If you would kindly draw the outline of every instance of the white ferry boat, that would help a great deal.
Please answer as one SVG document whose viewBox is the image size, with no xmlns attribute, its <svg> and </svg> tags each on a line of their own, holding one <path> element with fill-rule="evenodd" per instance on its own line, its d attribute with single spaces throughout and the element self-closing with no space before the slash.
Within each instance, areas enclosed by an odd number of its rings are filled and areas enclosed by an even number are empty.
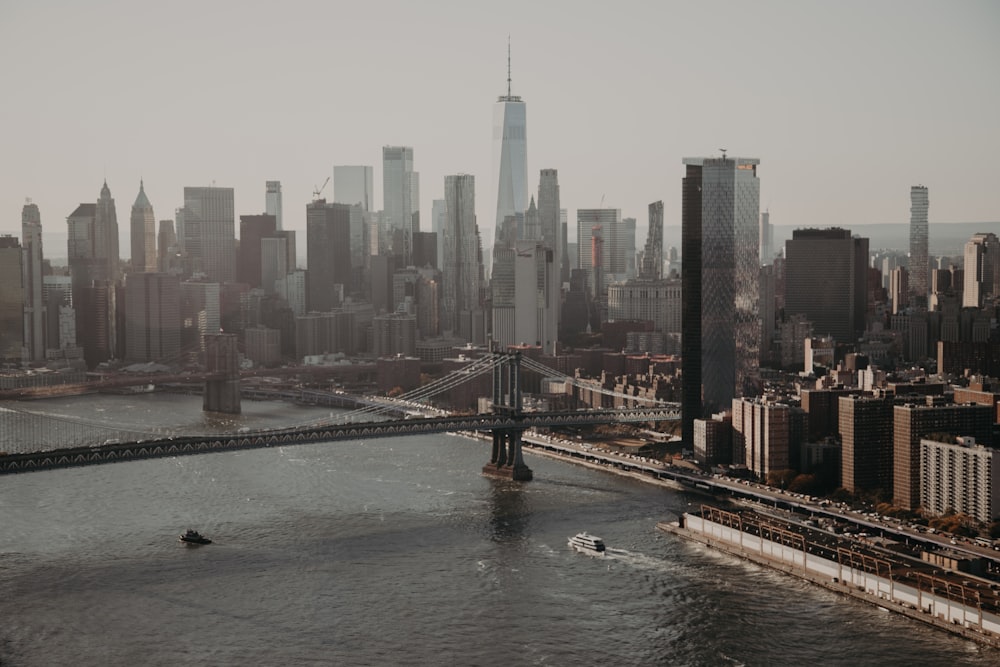
<svg viewBox="0 0 1000 667">
<path fill-rule="evenodd" d="M 580 551 L 596 555 L 603 555 L 606 548 L 602 539 L 584 532 L 574 536 L 569 539 L 569 545 Z"/>
</svg>

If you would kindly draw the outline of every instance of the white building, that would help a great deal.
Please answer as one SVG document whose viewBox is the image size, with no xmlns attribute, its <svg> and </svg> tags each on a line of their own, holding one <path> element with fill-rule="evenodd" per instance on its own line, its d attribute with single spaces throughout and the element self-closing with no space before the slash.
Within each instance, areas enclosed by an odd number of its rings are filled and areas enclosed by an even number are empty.
<svg viewBox="0 0 1000 667">
<path fill-rule="evenodd" d="M 937 514 L 943 514 L 950 511 L 966 514 L 980 522 L 988 522 L 1000 514 L 1000 457 L 996 450 L 977 443 L 973 437 L 957 437 L 954 442 L 942 442 L 925 438 L 920 440 L 920 473 L 921 477 L 920 502 L 924 510 Z"/>
</svg>

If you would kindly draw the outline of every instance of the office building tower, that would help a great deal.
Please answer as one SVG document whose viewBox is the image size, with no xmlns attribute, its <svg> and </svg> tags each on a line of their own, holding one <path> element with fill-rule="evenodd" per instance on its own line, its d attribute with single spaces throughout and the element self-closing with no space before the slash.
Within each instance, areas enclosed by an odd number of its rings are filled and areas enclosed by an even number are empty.
<svg viewBox="0 0 1000 667">
<path fill-rule="evenodd" d="M 889 290 L 889 296 L 892 306 L 891 310 L 893 315 L 901 313 L 909 306 L 910 300 L 909 277 L 909 272 L 906 267 L 898 266 L 890 271 Z"/>
<path fill-rule="evenodd" d="M 442 264 L 444 253 L 444 230 L 446 218 L 446 205 L 444 199 L 436 199 L 432 201 L 432 211 L 431 216 L 432 230 L 436 235 L 438 267 L 444 266 Z"/>
<path fill-rule="evenodd" d="M 928 283 L 929 262 L 928 249 L 928 190 L 925 186 L 919 185 L 911 187 L 911 213 L 909 233 L 910 246 L 909 269 L 909 279 L 910 294 L 914 297 L 913 305 L 919 308 L 926 308 L 929 284 Z"/>
<path fill-rule="evenodd" d="M 248 327 L 245 332 L 246 345 L 245 343 L 246 355 L 257 367 L 270 367 L 279 364 L 281 360 L 281 330 L 258 325 L 253 327 Z"/>
<path fill-rule="evenodd" d="M 236 240 L 233 188 L 209 187 L 184 187 L 183 237 L 187 274 L 201 274 L 211 281 L 220 283 L 236 281 Z"/>
<path fill-rule="evenodd" d="M 639 269 L 639 278 L 643 280 L 660 280 L 663 276 L 663 201 L 657 201 L 648 205 L 648 233 L 646 243 L 642 253 L 641 262 Z"/>
<path fill-rule="evenodd" d="M 338 165 L 333 167 L 334 191 L 334 203 L 353 205 L 359 205 L 363 211 L 369 212 L 374 210 L 373 170 L 373 166 L 351 165 Z"/>
<path fill-rule="evenodd" d="M 158 262 L 158 272 L 175 272 L 179 267 L 178 263 L 180 251 L 178 245 L 174 222 L 175 221 L 167 219 L 159 221 L 159 226 L 157 238 Z"/>
<path fill-rule="evenodd" d="M 267 238 L 275 238 L 277 230 L 277 218 L 271 214 L 262 215 L 240 215 L 240 232 L 239 259 L 237 269 L 237 280 L 253 288 L 262 286 L 261 270 L 262 254 L 262 239 Z"/>
<path fill-rule="evenodd" d="M 480 297 L 480 288 L 482 280 L 482 265 L 479 233 L 475 213 L 475 180 L 473 175 L 462 174 L 445 176 L 445 197 L 446 215 L 445 219 L 442 264 L 443 284 L 441 304 L 441 329 L 447 333 L 460 336 L 469 342 L 476 339 L 476 312 L 481 314 Z"/>
<path fill-rule="evenodd" d="M 282 208 L 283 210 L 281 183 L 280 181 L 266 181 L 265 208 L 265 214 L 275 217 L 276 230 L 282 230 Z"/>
<path fill-rule="evenodd" d="M 410 264 L 412 233 L 419 230 L 419 177 L 413 170 L 413 151 L 412 147 L 396 146 L 383 146 L 383 226 L 393 240 L 392 252 L 403 257 L 406 264 Z"/>
<path fill-rule="evenodd" d="M 803 314 L 811 321 L 815 334 L 832 336 L 838 343 L 854 343 L 863 333 L 866 325 L 868 258 L 868 238 L 852 238 L 849 229 L 832 228 L 828 229 L 798 229 L 793 231 L 793 238 L 786 243 L 785 254 L 785 311 L 786 315 Z"/>
<path fill-rule="evenodd" d="M 602 297 L 607 284 L 606 274 L 612 274 L 612 256 L 609 252 L 621 221 L 621 209 L 577 209 L 577 242 L 578 264 L 587 277 L 587 284 L 591 294 L 596 300 Z"/>
<path fill-rule="evenodd" d="M 17 238 L 9 235 L 0 236 L 0 362 L 9 363 L 21 363 L 26 353 L 24 334 L 25 293 L 23 279 L 23 267 L 24 253 Z"/>
<path fill-rule="evenodd" d="M 45 316 L 45 304 L 43 296 L 43 280 L 42 272 L 43 257 L 42 230 L 39 207 L 29 201 L 22 208 L 22 237 L 21 241 L 24 253 L 23 269 L 24 310 L 23 319 L 24 327 L 23 336 L 24 344 L 27 349 L 27 358 L 32 361 L 44 360 L 46 355 Z"/>
<path fill-rule="evenodd" d="M 877 396 L 865 395 L 838 396 L 838 426 L 841 439 L 841 486 L 852 493 L 880 489 L 887 493 L 892 489 L 893 473 L 893 396 L 882 394 Z"/>
<path fill-rule="evenodd" d="M 304 315 L 307 311 L 306 306 L 306 294 L 307 272 L 302 270 L 296 270 L 286 274 L 275 281 L 275 293 L 280 297 L 285 300 L 294 316 Z"/>
<path fill-rule="evenodd" d="M 156 222 L 153 209 L 144 191 L 144 184 L 140 179 L 140 189 L 131 211 L 130 222 L 131 268 L 132 272 L 157 272 L 156 238 Z"/>
<path fill-rule="evenodd" d="M 261 239 L 260 280 L 260 286 L 266 294 L 277 294 L 277 282 L 285 277 L 290 271 L 288 264 L 287 239 L 282 237 L 266 237 Z"/>
<path fill-rule="evenodd" d="M 693 443 L 693 421 L 730 405 L 733 398 L 756 395 L 758 388 L 758 366 L 761 329 L 759 315 L 759 183 L 756 172 L 759 159 L 731 157 L 719 158 L 685 158 L 686 171 L 682 187 L 682 288 L 684 308 L 682 319 L 682 436 L 684 443 Z"/>
<path fill-rule="evenodd" d="M 968 405 L 944 404 L 941 396 L 926 396 L 924 402 L 893 406 L 893 506 L 909 510 L 916 509 L 920 506 L 921 453 L 920 441 L 931 434 L 946 433 L 955 436 L 973 437 L 977 442 L 984 443 L 992 442 L 992 427 L 995 410 L 991 405 Z"/>
<path fill-rule="evenodd" d="M 79 295 L 74 294 L 73 298 L 76 317 L 76 328 L 86 364 L 91 369 L 115 357 L 118 349 L 117 328 L 117 292 L 115 284 L 107 280 L 95 280 L 82 289 Z"/>
<path fill-rule="evenodd" d="M 774 257 L 773 244 L 773 229 L 769 220 L 769 211 L 760 213 L 759 241 L 760 245 L 760 261 L 761 265 L 770 264 Z"/>
<path fill-rule="evenodd" d="M 416 350 L 417 330 L 417 318 L 413 315 L 405 313 L 397 312 L 375 316 L 372 323 L 373 345 L 372 351 L 376 357 L 413 356 Z"/>
<path fill-rule="evenodd" d="M 608 321 L 649 321 L 653 323 L 653 330 L 662 333 L 681 334 L 682 287 L 680 279 L 644 280 L 640 279 L 608 285 Z"/>
<path fill-rule="evenodd" d="M 178 276 L 153 272 L 133 272 L 126 277 L 125 288 L 125 325 L 126 347 L 125 358 L 128 363 L 150 362 L 154 361 L 169 364 L 177 363 L 179 359 L 181 335 L 180 300 L 180 281 Z"/>
<path fill-rule="evenodd" d="M 519 96 L 515 96 L 511 94 L 510 51 L 508 46 L 508 64 L 507 93 L 498 97 L 494 110 L 493 137 L 493 174 L 497 188 L 496 211 L 494 240 L 499 237 L 503 221 L 509 217 L 524 213 L 528 206 L 528 185 L 526 135 L 526 105 Z"/>
<path fill-rule="evenodd" d="M 964 286 L 962 292 L 962 305 L 966 308 L 980 308 L 984 306 L 986 297 L 1000 297 L 1000 240 L 995 233 L 976 233 L 964 246 Z"/>
<path fill-rule="evenodd" d="M 616 257 L 621 256 L 620 270 L 614 270 L 608 280 L 620 281 L 632 279 L 637 277 L 636 218 L 623 218 L 616 234 L 612 239 L 611 258 L 613 265 Z"/>
<path fill-rule="evenodd" d="M 181 343 L 182 349 L 204 351 L 206 347 L 205 336 L 209 334 L 218 334 L 222 327 L 222 291 L 219 283 L 205 280 L 188 280 L 180 283 Z"/>
<path fill-rule="evenodd" d="M 328 312 L 340 306 L 342 302 L 340 295 L 349 287 L 351 278 L 350 231 L 351 206 L 343 204 L 332 204 L 320 199 L 307 205 L 307 293 L 306 305 L 309 311 Z"/>
<path fill-rule="evenodd" d="M 121 278 L 119 244 L 119 233 L 115 203 L 105 180 L 97 203 L 94 224 L 94 257 L 101 262 L 100 274 L 94 278 L 114 282 Z"/>
<path fill-rule="evenodd" d="M 920 508 L 926 512 L 938 515 L 949 513 L 964 515 L 981 524 L 988 524 L 1000 515 L 1000 452 L 970 437 L 958 437 L 949 441 L 940 436 L 924 438 L 920 440 L 921 462 Z"/>
</svg>

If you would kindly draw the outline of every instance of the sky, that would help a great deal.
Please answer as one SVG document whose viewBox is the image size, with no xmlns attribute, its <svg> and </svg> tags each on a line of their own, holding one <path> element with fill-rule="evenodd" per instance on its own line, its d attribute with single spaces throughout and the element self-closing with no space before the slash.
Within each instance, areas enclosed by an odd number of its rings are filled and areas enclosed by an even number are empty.
<svg viewBox="0 0 1000 667">
<path fill-rule="evenodd" d="M 265 180 L 282 181 L 285 229 L 305 229 L 305 205 L 329 176 L 323 195 L 332 201 L 334 164 L 374 165 L 376 208 L 381 208 L 381 148 L 385 145 L 413 146 L 424 230 L 429 230 L 432 199 L 442 198 L 445 174 L 474 174 L 477 215 L 483 240 L 491 239 L 496 203 L 492 138 L 493 104 L 506 89 L 508 36 L 511 44 L 512 92 L 526 101 L 529 183 L 536 194 L 540 168 L 558 169 L 562 207 L 570 209 L 570 241 L 575 238 L 575 209 L 606 206 L 638 219 L 638 246 L 644 244 L 648 203 L 663 199 L 666 225 L 680 225 L 683 157 L 720 155 L 760 158 L 761 209 L 771 211 L 771 224 L 820 227 L 909 222 L 909 188 L 918 183 L 930 188 L 929 222 L 990 222 L 1000 226 L 1000 2 L 897 0 L 677 2 L 446 1 L 282 2 L 95 0 L 83 4 L 45 0 L 0 0 L 0 233 L 20 235 L 20 212 L 27 197 L 40 207 L 48 257 L 65 257 L 65 219 L 81 202 L 95 202 L 105 178 L 116 201 L 123 254 L 127 254 L 130 209 L 142 178 L 157 219 L 172 218 L 187 186 L 234 187 L 237 216 L 263 212 Z"/>
</svg>

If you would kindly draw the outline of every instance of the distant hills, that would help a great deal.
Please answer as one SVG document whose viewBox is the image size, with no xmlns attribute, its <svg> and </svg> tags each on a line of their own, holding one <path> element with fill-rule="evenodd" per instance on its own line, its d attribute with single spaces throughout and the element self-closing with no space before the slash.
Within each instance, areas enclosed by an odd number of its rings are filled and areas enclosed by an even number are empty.
<svg viewBox="0 0 1000 667">
<path fill-rule="evenodd" d="M 992 232 L 1000 236 L 1000 222 L 969 223 L 965 222 L 930 222 L 929 227 L 929 254 L 936 256 L 962 257 L 964 245 L 973 234 L 981 232 Z M 852 226 L 845 226 L 855 235 L 868 238 L 870 250 L 883 249 L 893 249 L 906 253 L 909 249 L 909 223 L 879 223 Z M 774 225 L 773 233 L 775 249 L 782 248 L 786 240 L 791 240 L 794 229 L 802 229 L 803 225 Z M 681 245 L 681 226 L 664 227 L 664 247 L 676 246 L 680 251 Z M 637 247 L 641 249 L 645 239 L 636 238 Z"/>
</svg>

